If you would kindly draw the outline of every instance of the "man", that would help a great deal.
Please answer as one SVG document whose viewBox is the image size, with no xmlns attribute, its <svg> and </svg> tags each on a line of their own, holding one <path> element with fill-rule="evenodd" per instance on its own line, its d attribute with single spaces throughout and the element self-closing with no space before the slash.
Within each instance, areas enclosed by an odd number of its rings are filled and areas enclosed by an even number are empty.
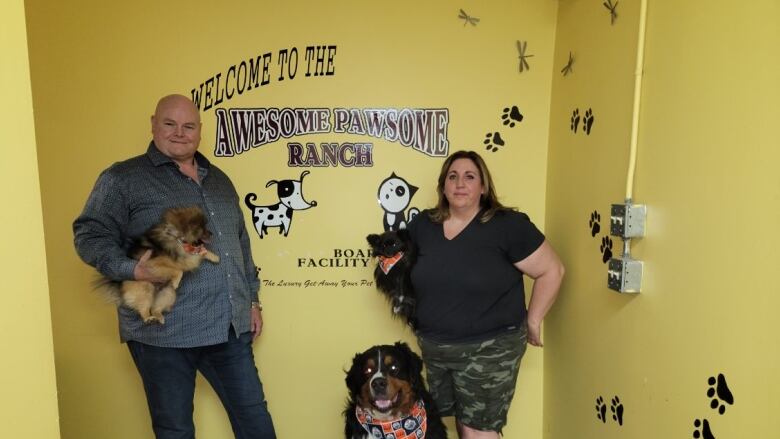
<svg viewBox="0 0 780 439">
<path fill-rule="evenodd" d="M 236 439 L 275 438 L 275 433 L 253 357 L 252 342 L 262 331 L 261 307 L 258 298 L 259 282 L 250 250 L 249 240 L 235 189 L 228 177 L 197 151 L 200 141 L 201 125 L 199 113 L 192 101 L 181 95 L 169 95 L 160 100 L 151 119 L 153 139 L 145 154 L 114 164 L 100 175 L 82 213 L 74 222 L 75 247 L 82 259 L 109 279 L 157 281 L 147 268 L 148 252 L 138 262 L 125 255 L 131 239 L 138 236 L 160 220 L 163 212 L 170 207 L 200 206 L 208 217 L 208 227 L 213 235 L 207 247 L 222 258 L 218 264 L 204 263 L 195 271 L 185 275 L 178 289 L 178 297 L 173 309 L 165 317 L 164 325 L 144 323 L 134 311 L 124 307 L 118 309 L 121 342 L 126 342 L 144 384 L 156 439 L 194 438 L 193 405 L 196 371 L 201 371 L 225 405 Z"/>
</svg>

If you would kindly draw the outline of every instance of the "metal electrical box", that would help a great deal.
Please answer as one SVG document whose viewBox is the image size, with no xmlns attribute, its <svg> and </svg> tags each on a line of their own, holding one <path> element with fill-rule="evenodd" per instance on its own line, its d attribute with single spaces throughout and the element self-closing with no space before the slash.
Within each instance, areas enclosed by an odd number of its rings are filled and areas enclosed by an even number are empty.
<svg viewBox="0 0 780 439">
<path fill-rule="evenodd" d="M 610 234 L 614 236 L 618 236 L 624 239 L 644 236 L 645 229 L 646 205 L 620 204 L 611 204 L 610 229 Z"/>
<path fill-rule="evenodd" d="M 641 288 L 641 284 L 643 265 L 641 261 L 635 260 L 628 258 L 623 260 L 614 258 L 609 260 L 608 277 L 608 286 L 609 288 L 622 293 L 639 293 Z"/>
</svg>

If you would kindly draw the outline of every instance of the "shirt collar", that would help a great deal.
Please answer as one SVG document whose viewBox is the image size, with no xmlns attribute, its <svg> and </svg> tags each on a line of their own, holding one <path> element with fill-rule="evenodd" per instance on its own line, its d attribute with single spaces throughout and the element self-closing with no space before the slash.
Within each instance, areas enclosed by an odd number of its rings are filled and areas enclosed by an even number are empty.
<svg viewBox="0 0 780 439">
<path fill-rule="evenodd" d="M 147 150 L 146 154 L 154 166 L 159 166 L 168 163 L 175 163 L 172 159 L 166 156 L 161 152 L 159 150 L 154 143 L 154 141 L 151 141 Z M 210 163 L 208 159 L 202 154 L 196 150 L 195 156 L 196 162 L 199 168 L 207 169 L 210 167 Z"/>
</svg>

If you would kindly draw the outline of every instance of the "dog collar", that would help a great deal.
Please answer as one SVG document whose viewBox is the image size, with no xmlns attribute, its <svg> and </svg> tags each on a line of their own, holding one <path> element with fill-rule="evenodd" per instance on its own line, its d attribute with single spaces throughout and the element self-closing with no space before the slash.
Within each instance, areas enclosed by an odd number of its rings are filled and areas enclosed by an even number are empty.
<svg viewBox="0 0 780 439">
<path fill-rule="evenodd" d="M 385 274 L 388 274 L 395 264 L 403 257 L 404 253 L 403 252 L 399 252 L 394 255 L 390 257 L 388 257 L 381 255 L 378 256 L 379 262 L 379 266 Z"/>
<path fill-rule="evenodd" d="M 369 410 L 356 406 L 355 415 L 363 428 L 371 438 L 392 439 L 418 439 L 424 437 L 427 429 L 427 414 L 422 400 L 418 400 L 413 407 L 411 413 L 405 417 L 386 421 L 374 419 Z"/>
</svg>

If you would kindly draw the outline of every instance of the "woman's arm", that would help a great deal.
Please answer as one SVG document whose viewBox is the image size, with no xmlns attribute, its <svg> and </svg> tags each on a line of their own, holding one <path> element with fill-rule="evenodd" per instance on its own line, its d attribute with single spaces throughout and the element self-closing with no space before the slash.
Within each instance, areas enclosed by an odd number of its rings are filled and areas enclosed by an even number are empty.
<svg viewBox="0 0 780 439">
<path fill-rule="evenodd" d="M 544 241 L 541 246 L 526 258 L 514 264 L 516 268 L 534 280 L 527 318 L 528 334 L 528 342 L 532 345 L 542 347 L 540 326 L 545 316 L 556 300 L 565 270 L 562 263 L 552 247 L 548 242 Z"/>
</svg>

